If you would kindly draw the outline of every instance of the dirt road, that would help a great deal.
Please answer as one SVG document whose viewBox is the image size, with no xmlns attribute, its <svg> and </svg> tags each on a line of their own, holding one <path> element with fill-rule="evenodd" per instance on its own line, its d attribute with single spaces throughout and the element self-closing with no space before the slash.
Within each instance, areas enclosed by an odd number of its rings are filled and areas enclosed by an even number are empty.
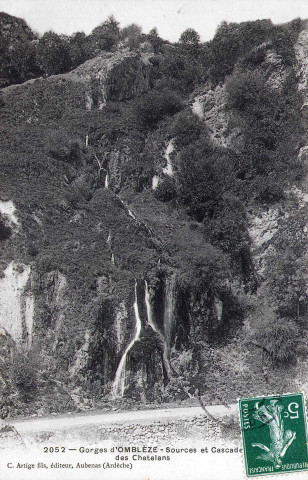
<svg viewBox="0 0 308 480">
<path fill-rule="evenodd" d="M 7 423 L 14 426 L 21 434 L 29 432 L 41 432 L 51 430 L 66 430 L 72 427 L 79 427 L 93 425 L 99 426 L 132 423 L 150 423 L 158 420 L 184 418 L 190 418 L 200 416 L 204 417 L 205 413 L 202 408 L 198 407 L 146 410 L 101 413 L 89 414 L 82 414 L 62 415 L 54 417 L 34 418 L 19 420 L 14 420 Z M 222 405 L 206 406 L 210 414 L 215 418 L 219 418 L 236 412 L 238 407 L 237 404 L 231 404 L 229 409 Z"/>
</svg>

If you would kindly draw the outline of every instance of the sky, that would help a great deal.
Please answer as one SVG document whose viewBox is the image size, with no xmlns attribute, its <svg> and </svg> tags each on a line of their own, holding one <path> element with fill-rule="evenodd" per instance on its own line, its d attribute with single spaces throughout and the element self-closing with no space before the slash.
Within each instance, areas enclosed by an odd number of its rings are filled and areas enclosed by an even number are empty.
<svg viewBox="0 0 308 480">
<path fill-rule="evenodd" d="M 113 14 L 122 27 L 132 23 L 140 25 L 145 33 L 155 26 L 162 38 L 172 41 L 177 41 L 181 33 L 188 28 L 193 28 L 199 32 L 202 41 L 210 40 L 213 36 L 217 27 L 222 21 L 237 22 L 266 18 L 270 18 L 275 23 L 283 23 L 298 17 L 308 20 L 308 0 L 0 0 L 0 10 L 15 16 L 23 18 L 33 30 L 41 34 L 47 31 L 52 30 L 58 33 L 71 34 L 77 31 L 83 31 L 88 34 L 95 27 L 107 19 L 109 15 Z"/>
</svg>

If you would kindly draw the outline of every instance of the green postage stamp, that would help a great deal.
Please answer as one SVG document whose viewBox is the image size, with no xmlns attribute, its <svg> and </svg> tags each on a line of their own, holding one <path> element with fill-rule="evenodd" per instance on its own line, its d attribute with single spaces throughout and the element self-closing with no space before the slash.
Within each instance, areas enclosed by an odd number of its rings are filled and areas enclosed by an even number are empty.
<svg viewBox="0 0 308 480">
<path fill-rule="evenodd" d="M 308 470 L 308 452 L 307 425 L 304 395 L 300 393 L 272 396 L 256 398 L 239 399 L 240 418 L 244 451 L 246 474 L 249 477 L 260 475 L 267 475 Z"/>
</svg>

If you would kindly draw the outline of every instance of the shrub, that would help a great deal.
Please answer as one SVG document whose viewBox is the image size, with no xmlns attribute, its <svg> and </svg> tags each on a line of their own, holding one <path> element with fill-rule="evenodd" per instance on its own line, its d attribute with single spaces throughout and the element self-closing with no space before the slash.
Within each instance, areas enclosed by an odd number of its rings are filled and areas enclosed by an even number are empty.
<svg viewBox="0 0 308 480">
<path fill-rule="evenodd" d="M 227 101 L 228 108 L 233 108 L 242 112 L 250 108 L 259 101 L 264 102 L 268 95 L 266 89 L 265 77 L 259 73 L 249 71 L 230 76 L 226 82 L 226 88 L 228 96 Z"/>
<path fill-rule="evenodd" d="M 48 75 L 53 75 L 69 71 L 71 67 L 71 60 L 69 48 L 69 38 L 63 35 L 58 35 L 51 31 L 45 33 L 38 42 L 37 49 L 37 62 L 41 69 Z"/>
<path fill-rule="evenodd" d="M 37 376 L 37 370 L 35 362 L 33 358 L 31 358 L 30 354 L 25 354 L 19 353 L 15 355 L 12 366 L 12 374 L 14 382 L 22 397 L 26 400 L 30 398 L 34 395 L 38 385 Z"/>
<path fill-rule="evenodd" d="M 91 46 L 91 54 L 94 56 L 98 54 L 102 50 L 110 50 L 118 43 L 120 36 L 119 22 L 111 15 L 107 20 L 93 30 L 89 36 L 88 39 Z"/>
<path fill-rule="evenodd" d="M 172 115 L 174 114 L 183 108 L 183 104 L 178 96 L 170 90 L 165 89 L 161 91 L 154 90 L 149 92 L 141 97 L 136 99 L 134 109 L 136 117 L 143 127 L 149 128 L 154 126 L 167 115 Z"/>
<path fill-rule="evenodd" d="M 253 344 L 259 347 L 270 356 L 271 360 L 276 364 L 284 364 L 289 363 L 295 358 L 299 335 L 298 325 L 290 319 L 278 318 L 274 310 L 268 305 L 262 305 L 262 307 L 255 310 L 251 316 L 251 331 L 248 340 Z"/>
<path fill-rule="evenodd" d="M 123 28 L 121 32 L 121 38 L 122 40 L 128 47 L 131 50 L 137 49 L 142 41 L 143 37 L 142 36 L 142 28 L 138 25 L 134 23 L 130 25 Z"/>
<path fill-rule="evenodd" d="M 190 111 L 184 110 L 175 116 L 170 128 L 170 133 L 173 138 L 175 138 L 176 145 L 179 149 L 183 147 L 198 140 L 201 134 L 205 129 L 204 123 L 195 115 Z"/>
<path fill-rule="evenodd" d="M 174 179 L 170 176 L 164 175 L 163 179 L 160 181 L 157 187 L 154 191 L 154 196 L 159 200 L 163 202 L 166 202 L 172 200 L 176 195 L 176 188 Z"/>
<path fill-rule="evenodd" d="M 260 344 L 264 350 L 270 354 L 274 362 L 279 363 L 285 363 L 291 361 L 294 357 L 295 351 L 294 351 L 297 344 L 298 332 L 298 328 L 294 322 L 289 320 L 279 319 L 278 318 L 273 320 L 263 319 L 260 322 L 256 330 L 256 339 Z"/>
<path fill-rule="evenodd" d="M 277 182 L 277 178 L 275 179 L 261 177 L 257 177 L 254 182 L 257 192 L 256 199 L 269 204 L 280 201 L 285 195 L 283 185 Z"/>
<path fill-rule="evenodd" d="M 1 218 L 1 214 L 0 217 L 0 242 L 1 240 L 5 240 L 7 239 L 11 236 L 12 232 L 11 230 L 5 223 Z"/>
</svg>

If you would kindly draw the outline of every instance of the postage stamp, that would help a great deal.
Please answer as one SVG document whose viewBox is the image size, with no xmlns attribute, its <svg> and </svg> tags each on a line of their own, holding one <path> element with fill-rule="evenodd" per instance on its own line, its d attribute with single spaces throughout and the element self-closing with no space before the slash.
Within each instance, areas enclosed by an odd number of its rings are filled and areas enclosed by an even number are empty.
<svg viewBox="0 0 308 480">
<path fill-rule="evenodd" d="M 239 399 L 239 406 L 246 474 L 249 477 L 260 475 L 278 474 L 308 470 L 308 449 L 307 424 L 304 395 L 299 393 L 276 396 L 270 396 L 255 398 Z"/>
</svg>

